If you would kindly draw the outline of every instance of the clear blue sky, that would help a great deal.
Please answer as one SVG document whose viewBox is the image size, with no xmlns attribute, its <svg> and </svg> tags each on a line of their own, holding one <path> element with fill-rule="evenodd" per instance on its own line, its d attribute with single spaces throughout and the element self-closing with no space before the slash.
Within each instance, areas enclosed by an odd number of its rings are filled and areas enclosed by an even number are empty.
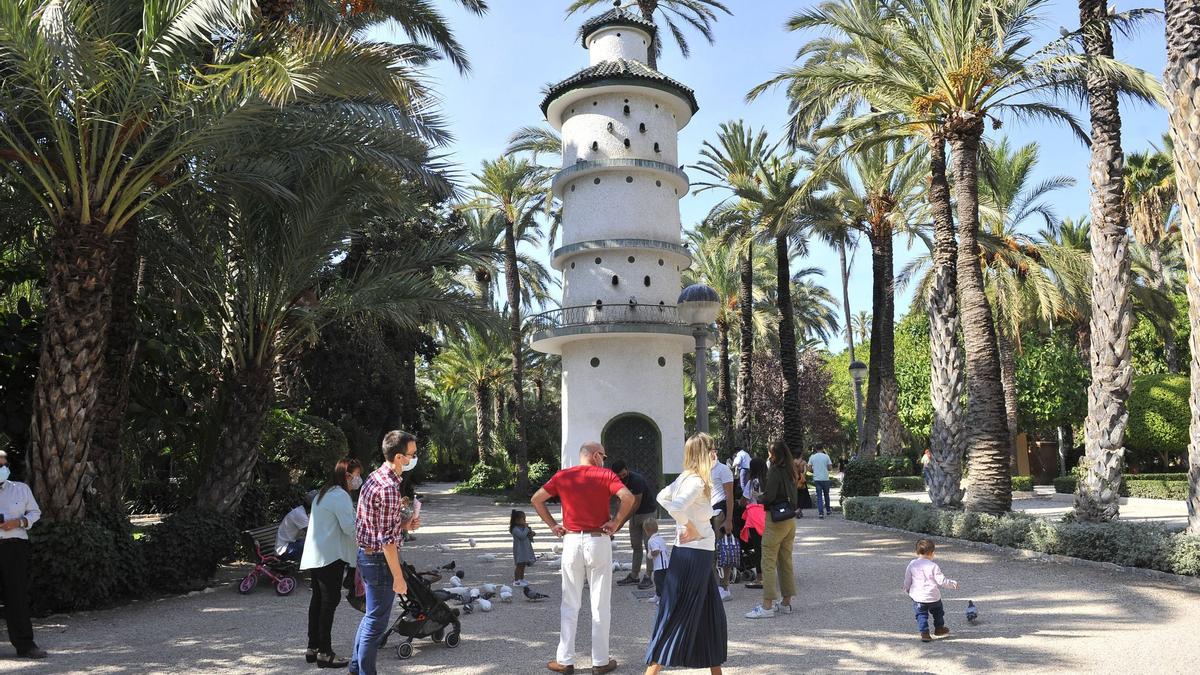
<svg viewBox="0 0 1200 675">
<path fill-rule="evenodd" d="M 538 107 L 543 86 L 562 79 L 587 65 L 587 54 L 575 38 L 578 27 L 589 15 L 564 16 L 565 0 L 491 0 L 491 11 L 480 18 L 469 14 L 452 1 L 439 2 L 456 35 L 467 50 L 473 68 L 465 77 L 444 61 L 432 67 L 433 86 L 443 98 L 443 111 L 455 138 L 449 149 L 466 184 L 483 159 L 500 156 L 513 129 L 543 121 Z M 806 35 L 786 32 L 782 25 L 793 12 L 816 3 L 811 0 L 725 0 L 735 15 L 722 17 L 715 27 L 716 45 L 708 45 L 699 34 L 688 33 L 693 55 L 684 60 L 673 42 L 666 43 L 659 69 L 695 89 L 701 110 L 680 135 L 680 158 L 685 164 L 695 164 L 702 141 L 713 138 L 720 122 L 740 118 L 778 138 L 786 122 L 786 99 L 777 91 L 748 104 L 743 100 L 747 91 L 789 65 Z M 1077 186 L 1057 193 L 1054 200 L 1059 216 L 1083 216 L 1089 211 L 1088 151 L 1063 128 L 1044 125 L 1022 125 L 1006 121 L 1003 131 L 1015 143 L 1039 142 L 1042 160 L 1034 180 L 1054 175 L 1074 176 Z M 1137 37 L 1118 41 L 1117 56 L 1160 77 L 1165 63 L 1165 44 L 1160 20 L 1147 26 Z M 1122 106 L 1125 153 L 1143 149 L 1166 131 L 1166 112 L 1133 103 Z M 870 251 L 864 247 L 856 258 L 851 281 L 852 312 L 870 309 Z M 1056 37 L 1060 25 L 1072 29 L 1078 25 L 1077 4 L 1068 0 L 1057 0 L 1045 23 L 1046 38 Z M 719 197 L 707 192 L 680 201 L 684 228 L 696 224 Z M 824 282 L 839 298 L 836 254 L 818 244 L 806 264 L 826 269 Z M 905 240 L 897 240 L 896 271 L 915 255 L 924 252 L 922 243 L 912 254 L 904 250 Z M 911 290 L 897 298 L 898 315 L 907 312 Z M 1116 4 L 1121 10 L 1141 5 L 1123 0 Z M 840 339 L 829 345 L 835 352 L 844 346 Z M 380 36 L 401 37 L 385 31 Z"/>
</svg>

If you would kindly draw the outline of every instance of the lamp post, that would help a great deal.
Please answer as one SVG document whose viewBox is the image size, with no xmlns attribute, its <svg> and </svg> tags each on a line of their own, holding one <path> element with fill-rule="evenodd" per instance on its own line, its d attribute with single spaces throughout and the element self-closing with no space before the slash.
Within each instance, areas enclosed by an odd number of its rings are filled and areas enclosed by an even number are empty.
<svg viewBox="0 0 1200 675">
<path fill-rule="evenodd" d="M 708 411 L 707 370 L 707 340 L 709 325 L 715 321 L 720 309 L 720 297 L 714 289 L 702 284 L 695 284 L 684 288 L 678 299 L 677 308 L 681 319 L 692 327 L 695 340 L 697 406 L 696 421 L 696 433 L 709 433 Z"/>
<path fill-rule="evenodd" d="M 868 373 L 868 366 L 860 361 L 854 359 L 849 366 L 849 371 L 853 381 L 854 386 L 856 421 L 857 435 L 860 447 L 862 443 L 863 425 L 862 384 L 866 378 Z"/>
</svg>

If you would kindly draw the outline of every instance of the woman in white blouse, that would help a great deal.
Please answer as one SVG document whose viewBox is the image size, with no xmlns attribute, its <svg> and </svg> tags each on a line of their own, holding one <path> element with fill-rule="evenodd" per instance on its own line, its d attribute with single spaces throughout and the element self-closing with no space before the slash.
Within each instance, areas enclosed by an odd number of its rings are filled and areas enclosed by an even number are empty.
<svg viewBox="0 0 1200 675">
<path fill-rule="evenodd" d="M 646 659 L 646 675 L 655 675 L 665 666 L 708 669 L 718 675 L 727 656 L 727 627 L 725 611 L 712 570 L 715 556 L 715 536 L 711 524 L 713 513 L 710 497 L 712 488 L 710 474 L 713 439 L 706 434 L 696 434 L 685 443 L 683 471 L 677 479 L 658 494 L 657 500 L 676 522 L 676 535 Z"/>
</svg>

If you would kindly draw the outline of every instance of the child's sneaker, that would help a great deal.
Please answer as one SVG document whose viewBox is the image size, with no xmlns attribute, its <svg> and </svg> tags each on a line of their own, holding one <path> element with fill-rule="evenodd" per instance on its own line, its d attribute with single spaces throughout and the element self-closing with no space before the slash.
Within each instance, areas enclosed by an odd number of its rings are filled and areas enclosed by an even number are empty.
<svg viewBox="0 0 1200 675">
<path fill-rule="evenodd" d="M 942 637 L 950 634 L 950 629 L 944 626 L 942 627 L 935 628 L 933 635 L 938 637 Z"/>
<path fill-rule="evenodd" d="M 732 594 L 726 588 L 718 588 L 722 602 L 729 602 L 732 598 Z"/>
<path fill-rule="evenodd" d="M 761 605 L 757 606 L 751 611 L 745 614 L 745 618 L 752 619 L 756 619 L 771 618 L 775 617 L 775 612 L 774 608 L 770 609 L 764 609 Z"/>
<path fill-rule="evenodd" d="M 776 613 L 789 614 L 793 613 L 793 607 L 789 604 L 790 605 L 785 605 L 778 601 L 774 603 L 773 609 Z"/>
<path fill-rule="evenodd" d="M 922 642 L 931 642 L 932 638 L 929 631 L 921 631 L 920 638 Z"/>
</svg>

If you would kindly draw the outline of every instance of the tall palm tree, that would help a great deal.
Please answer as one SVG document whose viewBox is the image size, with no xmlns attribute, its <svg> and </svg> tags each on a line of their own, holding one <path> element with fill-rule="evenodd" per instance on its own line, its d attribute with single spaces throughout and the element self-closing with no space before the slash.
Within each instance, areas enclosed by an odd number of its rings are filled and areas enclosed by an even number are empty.
<svg viewBox="0 0 1200 675">
<path fill-rule="evenodd" d="M 871 327 L 873 324 L 873 318 L 870 312 L 861 309 L 853 318 L 853 329 L 859 340 L 860 344 L 869 343 Z"/>
<path fill-rule="evenodd" d="M 660 27 L 664 23 L 671 32 L 684 58 L 690 57 L 690 47 L 678 22 L 689 26 L 698 32 L 712 45 L 715 41 L 712 30 L 713 24 L 718 18 L 718 12 L 723 12 L 727 15 L 733 15 L 723 3 L 716 0 L 630 0 L 629 7 L 636 6 L 643 19 Z M 600 6 L 612 4 L 618 7 L 622 4 L 621 0 L 572 0 L 567 9 L 567 17 L 578 11 L 585 11 Z M 655 69 L 662 50 L 662 41 L 655 35 L 649 50 L 649 66 Z"/>
<path fill-rule="evenodd" d="M 1190 318 L 1193 326 L 1200 324 L 1200 121 L 1200 6 L 1189 0 L 1165 0 L 1167 59 L 1164 81 L 1167 96 L 1171 135 L 1175 151 L 1175 170 L 1180 210 L 1180 222 L 1186 268 Z M 1200 336 L 1193 330 L 1191 340 L 1191 392 L 1190 399 L 1191 419 L 1189 443 L 1189 531 L 1200 535 Z"/>
<path fill-rule="evenodd" d="M 525 402 L 522 317 L 522 292 L 517 241 L 530 232 L 536 232 L 539 227 L 537 216 L 546 198 L 543 170 L 527 160 L 501 157 L 494 160 L 485 160 L 479 173 L 474 174 L 475 182 L 471 189 L 475 196 L 468 205 L 485 211 L 501 219 L 504 224 L 503 250 L 511 351 L 513 394 L 512 404 L 516 423 L 515 456 L 518 472 L 515 490 L 519 495 L 529 491 L 528 470 L 527 419 Z"/>
<path fill-rule="evenodd" d="M 384 106 L 419 137 L 434 143 L 442 136 L 420 109 L 427 94 L 410 67 L 419 49 L 375 44 L 311 27 L 261 28 L 250 3 L 214 4 L 197 0 L 143 2 L 135 12 L 121 0 L 49 4 L 35 0 L 15 0 L 0 7 L 0 27 L 5 77 L 0 79 L 0 165 L 41 207 L 51 227 L 42 352 L 34 399 L 32 463 L 35 490 L 48 518 L 76 521 L 84 516 L 83 484 L 107 346 L 119 232 L 142 218 L 155 203 L 214 167 L 225 167 L 212 183 L 255 183 L 266 195 L 281 191 L 270 175 L 250 175 L 237 172 L 238 143 L 270 125 L 288 122 L 294 159 L 319 144 L 323 151 L 359 152 L 329 120 L 337 108 L 352 120 L 377 116 Z M 210 42 L 212 35 L 255 37 Z M 356 107 L 344 105 L 347 100 L 373 102 Z"/>
<path fill-rule="evenodd" d="M 801 341 L 818 340 L 826 344 L 840 331 L 840 325 L 837 315 L 836 300 L 828 288 L 812 278 L 822 276 L 823 272 L 820 268 L 808 267 L 793 272 L 791 279 L 791 291 L 796 312 L 795 324 L 798 337 Z"/>
<path fill-rule="evenodd" d="M 477 261 L 471 269 L 463 272 L 470 278 L 464 280 L 485 307 L 496 308 L 496 300 L 502 277 L 501 268 L 504 262 L 503 239 L 507 222 L 496 213 L 476 208 L 463 207 L 458 210 L 466 227 L 466 238 L 481 248 L 492 248 L 496 254 Z M 544 262 L 520 248 L 540 245 L 540 231 L 531 227 L 521 232 L 517 242 L 518 248 L 518 271 L 521 282 L 521 306 L 523 311 L 553 303 L 553 290 L 558 283 L 551 275 Z"/>
<path fill-rule="evenodd" d="M 1163 149 L 1133 153 L 1126 157 L 1124 172 L 1127 217 L 1136 241 L 1144 247 L 1149 259 L 1149 277 L 1156 288 L 1162 293 L 1168 293 L 1170 276 L 1163 261 L 1164 249 L 1172 245 L 1174 210 L 1177 201 L 1174 174 L 1173 159 L 1174 151 L 1170 137 L 1166 135 L 1163 140 Z M 1155 322 L 1163 341 L 1163 355 L 1168 372 L 1180 373 L 1179 353 L 1176 347 L 1172 316 L 1170 321 Z"/>
<path fill-rule="evenodd" d="M 496 389 L 509 374 L 512 364 L 505 359 L 506 343 L 499 336 L 487 331 L 469 329 L 466 333 L 447 341 L 446 348 L 435 358 L 435 370 L 438 374 L 437 382 L 440 388 L 451 390 L 466 390 L 474 405 L 476 442 L 478 461 L 483 464 L 493 447 L 493 397 Z"/>
</svg>

